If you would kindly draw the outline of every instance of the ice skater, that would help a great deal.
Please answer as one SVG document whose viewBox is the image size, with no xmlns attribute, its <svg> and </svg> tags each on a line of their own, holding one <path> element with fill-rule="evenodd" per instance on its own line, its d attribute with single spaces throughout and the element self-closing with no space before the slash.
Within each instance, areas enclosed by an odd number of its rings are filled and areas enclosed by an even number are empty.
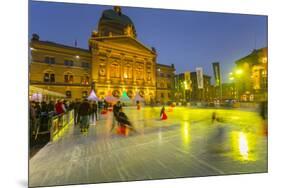
<svg viewBox="0 0 281 188">
<path fill-rule="evenodd" d="M 137 133 L 136 129 L 135 128 L 131 122 L 130 122 L 128 117 L 127 116 L 123 111 L 121 107 L 117 116 L 117 120 L 121 129 L 123 129 L 123 130 L 127 128 L 130 130 L 131 130 L 136 133 Z"/>
<path fill-rule="evenodd" d="M 160 112 L 160 116 L 161 120 L 166 120 L 167 118 L 167 116 L 165 112 L 165 107 L 163 106 Z"/>
</svg>

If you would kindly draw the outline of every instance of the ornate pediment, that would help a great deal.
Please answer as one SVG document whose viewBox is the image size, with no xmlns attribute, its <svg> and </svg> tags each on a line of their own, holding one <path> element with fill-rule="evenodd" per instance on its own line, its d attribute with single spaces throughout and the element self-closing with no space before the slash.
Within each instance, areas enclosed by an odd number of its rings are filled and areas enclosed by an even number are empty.
<svg viewBox="0 0 281 188">
<path fill-rule="evenodd" d="M 137 40 L 129 36 L 115 36 L 111 37 L 103 37 L 92 39 L 99 42 L 99 46 L 104 47 L 108 47 L 114 49 L 119 49 L 125 51 L 140 53 L 144 53 L 148 55 L 155 55 L 155 52 L 151 49 L 147 47 Z"/>
</svg>

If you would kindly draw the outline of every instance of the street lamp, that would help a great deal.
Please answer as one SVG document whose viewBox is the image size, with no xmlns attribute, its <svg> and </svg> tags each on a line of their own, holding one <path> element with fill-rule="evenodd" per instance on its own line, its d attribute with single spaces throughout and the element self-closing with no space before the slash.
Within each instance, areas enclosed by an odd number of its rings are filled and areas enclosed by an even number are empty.
<svg viewBox="0 0 281 188">
<path fill-rule="evenodd" d="M 236 75 L 238 76 L 242 74 L 243 72 L 243 70 L 241 69 L 237 69 L 235 72 Z"/>
</svg>

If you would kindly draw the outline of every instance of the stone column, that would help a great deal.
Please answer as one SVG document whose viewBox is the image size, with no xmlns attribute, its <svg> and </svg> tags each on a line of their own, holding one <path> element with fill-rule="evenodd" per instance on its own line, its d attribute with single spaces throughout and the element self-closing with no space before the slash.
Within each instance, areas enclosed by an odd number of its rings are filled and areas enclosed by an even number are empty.
<svg viewBox="0 0 281 188">
<path fill-rule="evenodd" d="M 110 77 L 110 71 L 111 59 L 109 55 L 109 53 L 106 58 L 106 83 L 110 83 L 111 82 Z"/>
<path fill-rule="evenodd" d="M 144 76 L 143 81 L 144 82 L 143 85 L 147 85 L 147 63 L 148 62 L 144 61 L 143 68 L 144 72 Z"/>
<path fill-rule="evenodd" d="M 125 55 L 121 54 L 120 61 L 120 71 L 121 75 L 120 76 L 121 80 L 121 84 L 124 84 L 124 64 L 125 66 L 124 60 L 124 56 Z"/>
<path fill-rule="evenodd" d="M 136 65 L 137 67 L 136 62 L 136 57 L 133 57 L 132 68 L 132 72 L 133 76 L 132 74 L 133 78 L 133 85 L 136 85 Z"/>
</svg>

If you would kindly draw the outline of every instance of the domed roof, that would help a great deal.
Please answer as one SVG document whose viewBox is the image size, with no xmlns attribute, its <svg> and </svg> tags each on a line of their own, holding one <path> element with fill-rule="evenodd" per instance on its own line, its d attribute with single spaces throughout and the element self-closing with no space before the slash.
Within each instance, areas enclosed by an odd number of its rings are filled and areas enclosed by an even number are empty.
<svg viewBox="0 0 281 188">
<path fill-rule="evenodd" d="M 103 11 L 101 18 L 100 17 L 98 28 L 100 37 L 101 36 L 120 35 L 125 35 L 129 33 L 126 33 L 127 28 L 129 27 L 132 29 L 132 33 L 133 37 L 136 37 L 136 34 L 135 27 L 131 19 L 127 16 L 123 14 L 122 15 L 121 8 L 117 6 L 115 6 L 114 9 L 110 9 Z"/>
</svg>

